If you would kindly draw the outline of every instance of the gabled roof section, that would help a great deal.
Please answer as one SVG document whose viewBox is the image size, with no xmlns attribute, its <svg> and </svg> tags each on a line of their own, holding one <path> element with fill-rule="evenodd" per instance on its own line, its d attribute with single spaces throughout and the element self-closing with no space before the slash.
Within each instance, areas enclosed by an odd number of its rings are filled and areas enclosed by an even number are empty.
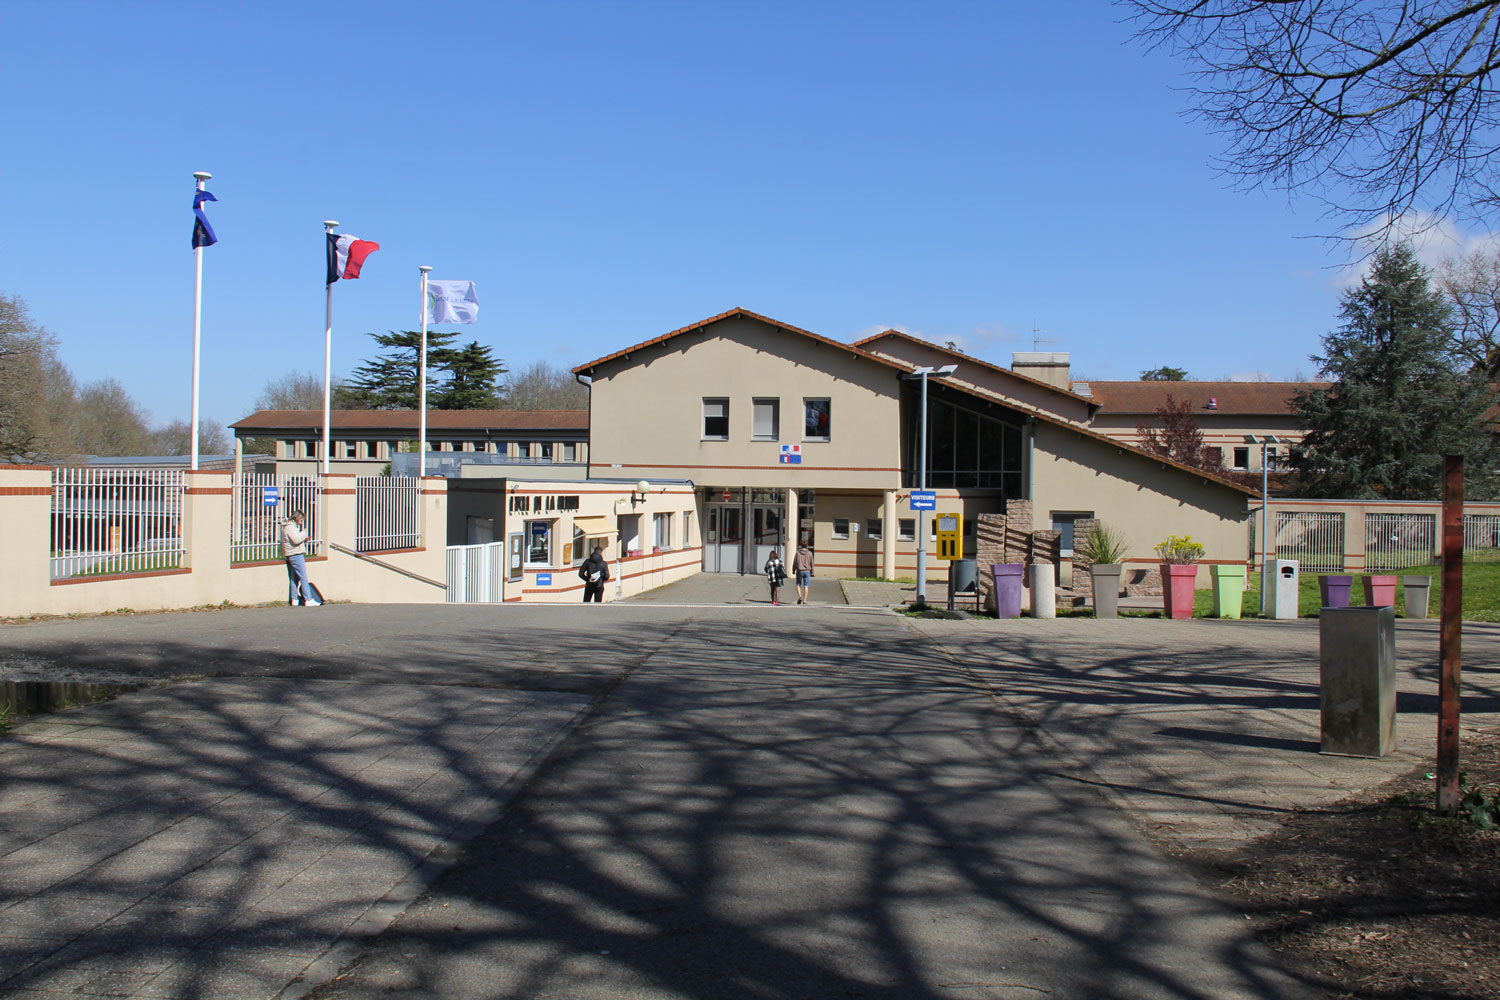
<svg viewBox="0 0 1500 1000">
<path fill-rule="evenodd" d="M 1333 386 L 1328 382 L 1135 381 L 1100 381 L 1089 380 L 1088 384 L 1103 414 L 1151 416 L 1164 405 L 1169 394 L 1178 402 L 1188 401 L 1196 412 L 1203 414 L 1286 416 L 1294 412 L 1293 397 L 1298 390 L 1326 390 Z"/>
<path fill-rule="evenodd" d="M 973 365 L 1086 404 L 1090 407 L 1091 414 L 1100 407 L 1097 399 L 1060 388 L 1044 381 L 983 360 L 977 357 L 930 342 L 893 329 L 887 330 L 855 342 L 852 346 L 862 349 L 878 341 L 889 338 L 904 340 L 950 357 L 956 361 Z"/>
<path fill-rule="evenodd" d="M 839 341 L 824 337 L 742 308 L 738 307 L 578 366 L 572 369 L 573 374 L 589 375 L 599 366 L 614 360 L 625 358 L 634 353 L 686 334 L 699 331 L 715 323 L 734 318 L 748 318 L 782 330 L 866 359 L 901 372 L 910 372 L 910 367 Z"/>
<path fill-rule="evenodd" d="M 428 410 L 427 417 L 428 430 L 588 430 L 588 410 L 544 410 L 538 411 L 486 409 L 482 410 Z M 329 423 L 334 430 L 417 430 L 419 425 L 419 410 L 332 410 Z M 260 410 L 229 426 L 238 431 L 322 428 L 323 410 Z"/>
</svg>

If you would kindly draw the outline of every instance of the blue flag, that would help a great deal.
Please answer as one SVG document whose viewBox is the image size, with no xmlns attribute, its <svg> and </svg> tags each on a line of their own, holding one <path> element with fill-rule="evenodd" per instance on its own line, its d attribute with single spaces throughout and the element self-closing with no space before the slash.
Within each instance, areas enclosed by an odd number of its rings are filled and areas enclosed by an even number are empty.
<svg viewBox="0 0 1500 1000">
<path fill-rule="evenodd" d="M 192 240 L 193 249 L 214 245 L 218 240 L 204 212 L 202 205 L 203 201 L 217 201 L 216 197 L 205 190 L 197 190 L 194 195 L 193 208 L 196 219 L 194 225 Z"/>
</svg>

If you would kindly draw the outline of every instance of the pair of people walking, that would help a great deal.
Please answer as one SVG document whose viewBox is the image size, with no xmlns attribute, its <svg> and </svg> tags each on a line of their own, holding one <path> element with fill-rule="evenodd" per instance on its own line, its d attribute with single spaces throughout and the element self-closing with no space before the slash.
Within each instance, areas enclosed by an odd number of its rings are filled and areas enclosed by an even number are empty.
<svg viewBox="0 0 1500 1000">
<path fill-rule="evenodd" d="M 812 551 L 806 544 L 801 544 L 793 556 L 792 574 L 794 575 L 799 604 L 806 604 L 813 570 L 814 557 Z M 788 575 L 786 565 L 775 550 L 772 550 L 764 567 L 770 589 L 771 601 L 772 605 L 779 605 L 779 590 Z"/>
</svg>

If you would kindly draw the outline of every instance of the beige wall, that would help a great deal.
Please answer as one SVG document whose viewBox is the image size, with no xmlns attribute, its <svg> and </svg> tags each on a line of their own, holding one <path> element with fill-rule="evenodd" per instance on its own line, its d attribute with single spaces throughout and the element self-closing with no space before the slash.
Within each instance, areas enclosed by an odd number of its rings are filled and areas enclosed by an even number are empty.
<svg viewBox="0 0 1500 1000">
<path fill-rule="evenodd" d="M 1129 545 L 1129 565 L 1141 568 L 1158 564 L 1154 546 L 1170 535 L 1189 535 L 1207 547 L 1198 585 L 1208 586 L 1208 563 L 1246 563 L 1248 548 L 1246 494 L 1217 482 L 1062 428 L 1037 422 L 1034 458 L 1034 492 L 1035 528 L 1048 528 L 1053 512 L 1090 513 L 1122 532 Z"/>
<path fill-rule="evenodd" d="M 699 516 L 690 484 L 653 485 L 642 498 L 626 484 L 558 480 L 554 481 L 507 481 L 504 504 L 504 542 L 514 533 L 525 534 L 526 522 L 536 520 L 549 521 L 552 528 L 551 560 L 546 563 L 525 563 L 521 581 L 506 580 L 504 587 L 505 602 L 566 603 L 582 600 L 583 584 L 577 572 L 591 545 L 600 544 L 612 575 L 605 588 L 604 601 L 617 600 L 694 575 L 701 570 L 702 551 Z M 639 555 L 622 553 L 618 531 L 621 517 L 636 517 Z M 602 537 L 589 527 L 578 551 L 574 546 L 574 518 L 605 518 L 609 526 Z M 670 516 L 670 545 L 653 552 L 653 517 L 659 513 Z M 546 510 L 548 498 L 577 497 L 578 510 Z M 544 510 L 513 511 L 514 498 L 524 498 L 529 508 L 540 498 Z M 551 576 L 551 584 L 542 584 L 542 576 Z"/>
<path fill-rule="evenodd" d="M 899 384 L 896 371 L 838 349 L 745 317 L 735 317 L 646 348 L 600 367 L 591 391 L 591 477 L 687 478 L 698 483 L 771 488 L 892 488 L 899 483 Z M 779 440 L 751 441 L 752 400 L 762 396 L 780 399 Z M 803 441 L 803 397 L 831 398 L 830 441 Z M 728 441 L 702 440 L 703 398 L 724 397 L 730 400 Z M 780 444 L 802 444 L 801 465 L 780 464 Z"/>
<path fill-rule="evenodd" d="M 186 552 L 182 568 L 171 571 L 57 581 L 50 580 L 51 469 L 33 467 L 0 467 L 0 550 L 6 553 L 5 573 L 0 574 L 0 616 L 88 613 L 125 609 L 157 610 L 229 603 L 247 605 L 286 601 L 288 585 L 283 561 L 230 567 L 230 474 L 226 472 L 187 472 L 181 531 Z M 328 555 L 309 560 L 309 575 L 329 600 L 388 603 L 428 603 L 444 601 L 445 590 L 330 549 Z M 441 583 L 444 577 L 445 487 L 442 479 L 424 479 L 421 511 L 424 547 L 377 555 L 380 560 Z M 336 475 L 324 480 L 321 515 L 325 539 L 355 549 L 354 478 Z"/>
<path fill-rule="evenodd" d="M 1284 440 L 1272 446 L 1277 450 L 1278 460 L 1271 468 L 1285 467 L 1290 443 L 1300 443 L 1305 434 L 1293 415 L 1282 416 L 1237 414 L 1231 415 L 1216 415 L 1207 411 L 1194 414 L 1206 446 L 1221 448 L 1226 469 L 1236 468 L 1234 453 L 1236 448 L 1247 448 L 1247 464 L 1242 468 L 1261 471 L 1261 445 L 1246 443 L 1245 435 L 1274 435 Z M 1134 414 L 1107 415 L 1099 414 L 1091 426 L 1095 431 L 1135 445 L 1142 444 L 1137 425 L 1141 423 L 1160 430 L 1161 421 L 1153 414 L 1145 420 Z"/>
</svg>

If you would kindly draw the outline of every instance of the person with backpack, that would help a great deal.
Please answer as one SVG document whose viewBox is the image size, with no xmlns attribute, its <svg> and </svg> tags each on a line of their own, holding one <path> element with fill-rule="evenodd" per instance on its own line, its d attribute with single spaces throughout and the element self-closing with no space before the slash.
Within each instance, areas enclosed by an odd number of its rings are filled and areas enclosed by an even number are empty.
<svg viewBox="0 0 1500 1000">
<path fill-rule="evenodd" d="M 584 582 L 583 602 L 587 604 L 591 600 L 596 603 L 602 602 L 605 582 L 609 581 L 609 570 L 608 565 L 602 554 L 602 549 L 596 545 L 589 557 L 580 565 L 579 576 Z"/>
</svg>

